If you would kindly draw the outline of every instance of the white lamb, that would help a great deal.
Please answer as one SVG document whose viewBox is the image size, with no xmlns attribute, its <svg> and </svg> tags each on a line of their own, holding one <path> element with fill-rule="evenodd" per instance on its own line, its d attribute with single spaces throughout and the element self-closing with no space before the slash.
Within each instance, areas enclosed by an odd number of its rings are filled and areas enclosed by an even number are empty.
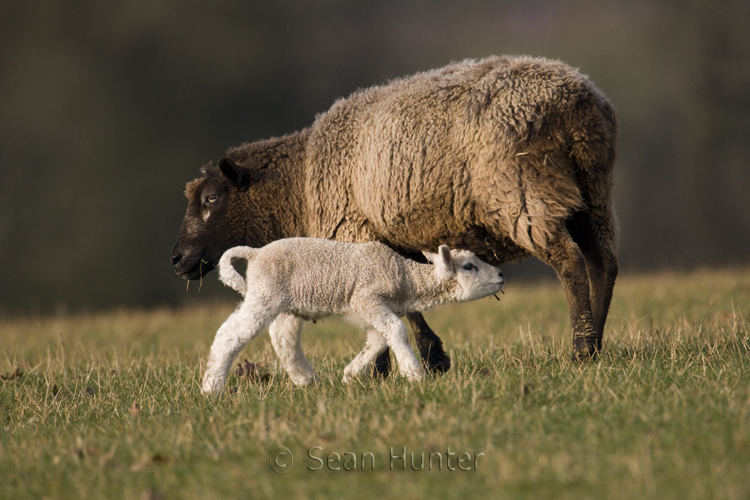
<svg viewBox="0 0 750 500">
<path fill-rule="evenodd" d="M 366 346 L 345 369 L 343 381 L 347 382 L 373 361 L 388 345 L 394 353 L 401 374 L 411 380 L 423 379 L 425 373 L 410 347 L 406 327 L 398 317 L 410 312 L 420 312 L 443 303 L 475 300 L 501 291 L 505 282 L 502 272 L 465 250 L 451 250 L 445 245 L 440 246 L 437 254 L 423 252 L 432 265 L 408 260 L 381 243 L 374 242 L 359 244 L 309 238 L 293 238 L 276 241 L 262 248 L 234 247 L 224 253 L 219 263 L 220 281 L 243 294 L 244 300 L 219 329 L 210 351 L 202 387 L 202 393 L 219 395 L 224 387 L 230 366 L 241 349 L 268 325 L 273 346 L 283 366 L 295 385 L 307 385 L 317 378 L 301 349 L 300 332 L 304 320 L 315 320 L 333 315 L 343 317 L 367 330 Z M 247 259 L 247 281 L 233 268 L 232 259 Z"/>
</svg>

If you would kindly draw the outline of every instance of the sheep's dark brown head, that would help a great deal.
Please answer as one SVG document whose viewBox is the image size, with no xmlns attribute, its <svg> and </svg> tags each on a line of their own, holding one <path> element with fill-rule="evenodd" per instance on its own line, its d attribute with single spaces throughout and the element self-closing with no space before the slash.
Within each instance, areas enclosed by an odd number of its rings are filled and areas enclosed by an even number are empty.
<svg viewBox="0 0 750 500">
<path fill-rule="evenodd" d="M 242 244 L 253 244 L 259 235 L 252 234 L 252 225 L 248 226 L 247 188 L 253 183 L 253 170 L 242 167 L 227 158 L 220 160 L 218 167 L 210 166 L 201 169 L 203 176 L 188 183 L 185 192 L 189 204 L 171 255 L 171 260 L 176 273 L 189 280 L 200 279 L 215 267 L 224 251 L 234 246 Z"/>
</svg>

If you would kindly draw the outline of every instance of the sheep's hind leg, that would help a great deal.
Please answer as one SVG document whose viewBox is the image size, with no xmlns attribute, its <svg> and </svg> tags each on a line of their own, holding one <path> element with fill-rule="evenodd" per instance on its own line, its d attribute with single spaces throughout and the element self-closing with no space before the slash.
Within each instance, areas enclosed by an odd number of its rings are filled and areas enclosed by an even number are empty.
<svg viewBox="0 0 750 500">
<path fill-rule="evenodd" d="M 566 221 L 566 225 L 573 239 L 579 246 L 584 257 L 591 287 L 591 305 L 593 316 L 594 329 L 596 334 L 596 350 L 601 352 L 602 347 L 603 333 L 613 293 L 615 282 L 618 272 L 618 263 L 615 249 L 615 231 L 611 221 L 613 217 L 610 211 L 600 210 L 601 214 L 594 214 L 586 212 L 576 212 L 571 218 Z"/>
<path fill-rule="evenodd" d="M 545 262 L 554 268 L 565 289 L 573 332 L 573 359 L 579 361 L 588 360 L 598 355 L 597 335 L 595 330 L 591 305 L 589 281 L 584 257 L 581 250 L 565 228 L 561 228 L 555 241 L 551 242 L 544 257 Z"/>
<path fill-rule="evenodd" d="M 379 354 L 387 349 L 387 343 L 385 338 L 375 329 L 367 327 L 367 340 L 364 348 L 350 363 L 344 370 L 343 382 L 348 383 L 352 378 L 357 376 L 363 369 L 377 358 Z"/>
<path fill-rule="evenodd" d="M 291 314 L 282 313 L 270 324 L 269 331 L 272 343 L 282 365 L 295 385 L 304 386 L 318 380 L 316 374 L 302 351 L 300 334 L 303 324 L 303 320 Z"/>
<path fill-rule="evenodd" d="M 256 314 L 254 310 L 244 305 L 231 314 L 218 330 L 210 351 L 202 384 L 202 393 L 206 395 L 212 394 L 216 396 L 220 395 L 225 385 L 230 368 L 236 356 L 247 343 L 260 333 L 274 316 L 266 312 Z"/>
</svg>

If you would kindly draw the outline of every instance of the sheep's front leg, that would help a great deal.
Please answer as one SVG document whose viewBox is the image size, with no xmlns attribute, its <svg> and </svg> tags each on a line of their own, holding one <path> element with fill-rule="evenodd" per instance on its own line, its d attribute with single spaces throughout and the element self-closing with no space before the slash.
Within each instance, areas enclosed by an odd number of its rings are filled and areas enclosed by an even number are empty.
<svg viewBox="0 0 750 500">
<path fill-rule="evenodd" d="M 385 338 L 375 328 L 367 327 L 367 340 L 364 348 L 350 363 L 344 370 L 343 382 L 348 383 L 351 379 L 359 374 L 362 370 L 376 359 L 378 355 L 387 349 L 387 343 Z"/>
<path fill-rule="evenodd" d="M 229 370 L 236 356 L 247 343 L 260 333 L 273 317 L 268 314 L 255 314 L 252 308 L 246 307 L 247 303 L 231 314 L 218 330 L 210 351 L 202 385 L 202 394 L 220 396 L 225 385 Z"/>
<path fill-rule="evenodd" d="M 404 323 L 392 312 L 384 308 L 383 309 L 368 311 L 362 317 L 379 332 L 384 336 L 389 348 L 393 351 L 399 366 L 399 371 L 401 375 L 406 377 L 410 381 L 420 380 L 424 378 L 425 372 L 422 366 L 418 361 L 409 344 L 408 332 Z"/>
<path fill-rule="evenodd" d="M 428 370 L 434 373 L 443 373 L 449 370 L 451 365 L 450 357 L 445 353 L 441 339 L 435 334 L 425 320 L 422 313 L 408 313 L 407 318 L 411 326 L 423 362 Z"/>
<path fill-rule="evenodd" d="M 291 314 L 282 313 L 271 324 L 269 330 L 272 344 L 282 365 L 294 383 L 299 386 L 305 386 L 319 379 L 302 351 L 300 334 L 303 324 L 303 320 Z"/>
</svg>

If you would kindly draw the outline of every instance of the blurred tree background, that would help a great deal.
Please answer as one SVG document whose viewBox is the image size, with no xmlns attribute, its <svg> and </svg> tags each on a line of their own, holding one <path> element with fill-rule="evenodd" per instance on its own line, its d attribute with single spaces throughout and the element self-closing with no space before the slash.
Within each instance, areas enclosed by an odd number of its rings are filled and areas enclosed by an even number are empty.
<svg viewBox="0 0 750 500">
<path fill-rule="evenodd" d="M 749 264 L 750 241 L 750 47 L 750 3 L 745 0 L 663 1 L 403 1 L 334 1 L 216 2 L 123 0 L 118 2 L 26 0 L 0 3 L 0 310 L 8 313 L 172 304 L 215 296 L 220 287 L 212 273 L 199 296 L 172 272 L 169 257 L 186 205 L 182 189 L 204 163 L 218 160 L 230 146 L 303 128 L 337 99 L 361 88 L 463 59 L 498 54 L 525 54 L 560 59 L 587 73 L 619 109 L 620 134 L 616 181 L 616 202 L 622 228 L 620 252 L 623 271 Z M 512 267 L 511 278 L 533 274 L 534 264 Z"/>
</svg>

